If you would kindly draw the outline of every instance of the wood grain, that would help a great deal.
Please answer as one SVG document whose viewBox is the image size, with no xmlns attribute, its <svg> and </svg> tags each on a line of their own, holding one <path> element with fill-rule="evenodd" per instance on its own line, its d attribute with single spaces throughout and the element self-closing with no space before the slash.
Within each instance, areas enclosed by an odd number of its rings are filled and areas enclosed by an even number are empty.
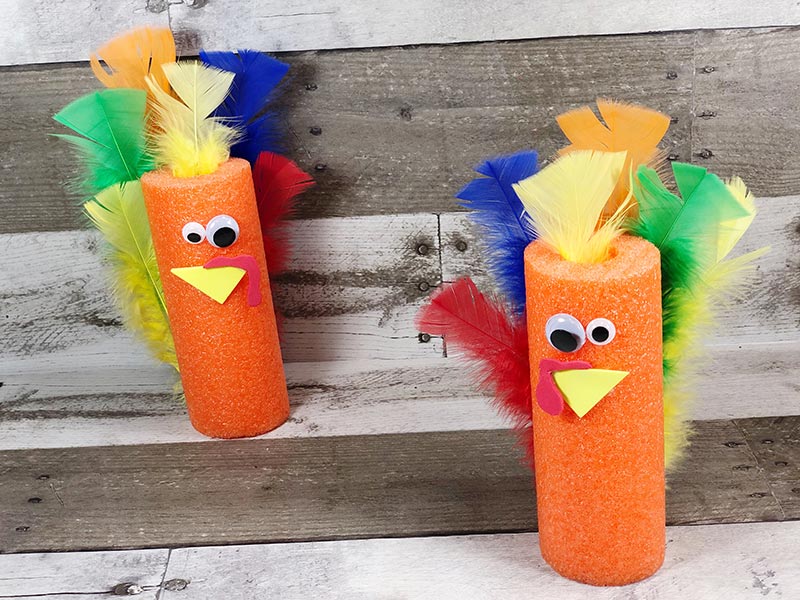
<svg viewBox="0 0 800 600">
<path fill-rule="evenodd" d="M 794 99 L 800 95 L 800 78 L 785 75 L 798 72 L 796 62 L 797 30 L 747 30 L 740 31 L 698 32 L 695 60 L 697 68 L 694 89 L 694 112 L 697 116 L 692 123 L 692 160 L 723 176 L 738 175 L 750 183 L 756 195 L 772 195 L 797 194 L 800 187 L 800 173 L 795 168 L 797 162 L 794 158 L 800 151 L 800 112 Z"/>
<path fill-rule="evenodd" d="M 283 103 L 289 132 L 288 154 L 313 174 L 318 184 L 304 196 L 299 213 L 300 218 L 454 210 L 452 194 L 469 179 L 471 167 L 485 156 L 536 145 L 546 157 L 564 142 L 553 119 L 558 113 L 605 95 L 646 103 L 677 118 L 666 143 L 669 152 L 686 159 L 690 155 L 691 101 L 693 70 L 693 33 L 678 33 L 459 45 L 301 53 L 280 56 L 292 65 Z M 87 64 L 3 71 L 0 102 L 13 117 L 0 124 L 0 233 L 73 229 L 81 226 L 80 216 L 62 186 L 73 174 L 67 145 L 48 134 L 63 130 L 50 117 L 67 102 L 98 87 Z"/>
<path fill-rule="evenodd" d="M 763 6 L 720 0 L 699 4 L 685 0 L 657 5 L 641 0 L 628 3 L 625 11 L 600 10 L 588 0 L 564 4 L 554 0 L 538 2 L 532 15 L 521 15 L 518 5 L 507 0 L 489 5 L 473 0 L 465 2 L 446 0 L 432 5 L 421 0 L 377 6 L 366 1 L 323 0 L 311 6 L 301 0 L 252 2 L 241 0 L 224 2 L 151 0 L 115 3 L 113 9 L 99 0 L 78 3 L 65 0 L 43 3 L 9 0 L 0 34 L 13 42 L 0 48 L 0 64 L 81 60 L 110 35 L 141 24 L 172 25 L 185 51 L 195 51 L 203 46 L 215 49 L 253 47 L 270 51 L 363 47 L 642 32 L 686 29 L 800 24 L 800 10 L 791 0 L 777 0 Z M 64 23 L 81 23 L 82 27 L 63 28 Z"/>
<path fill-rule="evenodd" d="M 748 444 L 758 462 L 758 466 L 769 480 L 772 492 L 785 509 L 790 512 L 800 505 L 800 419 L 776 417 L 772 419 L 744 419 L 736 423 L 745 435 Z"/>
<path fill-rule="evenodd" d="M 171 395 L 172 377 L 167 368 L 157 370 L 135 365 L 123 367 L 110 365 L 102 369 L 75 368 L 74 361 L 65 367 L 19 361 L 20 371 L 7 374 L 0 389 L 0 449 L 40 448 L 213 441 L 197 433 L 190 425 L 184 404 Z M 465 370 L 449 362 L 424 359 L 405 359 L 401 363 L 379 360 L 287 364 L 286 371 L 292 412 L 287 423 L 265 436 L 269 439 L 319 436 L 360 435 L 451 430 L 497 429 L 507 426 L 491 407 L 486 398 L 476 395 L 467 383 Z"/>
<path fill-rule="evenodd" d="M 168 549 L 148 549 L 129 552 L 98 552 L 0 556 L 0 598 L 29 598 L 34 597 L 44 600 L 108 600 L 109 596 L 120 595 L 135 595 L 138 600 L 157 600 L 163 583 L 169 553 Z"/>
<path fill-rule="evenodd" d="M 284 312 L 284 360 L 311 362 L 366 358 L 394 359 L 415 357 L 426 351 L 436 357 L 436 344 L 420 345 L 412 317 L 430 289 L 439 283 L 438 226 L 436 215 L 410 215 L 297 221 L 292 228 L 295 251 L 287 272 L 276 281 L 277 306 Z M 101 260 L 102 247 L 95 233 L 81 232 L 0 235 L 0 245 L 7 250 L 0 254 L 0 305 L 4 319 L 0 320 L 0 353 L 8 359 L 44 353 L 69 352 L 76 358 L 109 352 L 127 356 L 136 344 L 121 323 L 119 314 L 110 298 Z"/>
<path fill-rule="evenodd" d="M 17 65 L 21 64 L 86 60 L 89 52 L 106 41 L 110 35 L 140 26 L 169 27 L 169 16 L 166 10 L 168 0 L 122 0 L 118 2 L 57 0 L 45 2 L 30 2 L 23 0 L 8 0 L 3 3 L 3 19 L 0 23 L 0 39 L 4 40 L 0 48 L 0 65 Z"/>
<path fill-rule="evenodd" d="M 47 600 L 101 600 L 122 581 L 134 585 L 138 597 L 149 599 L 242 600 L 260 597 L 302 600 L 315 596 L 339 600 L 385 598 L 457 600 L 461 598 L 527 600 L 535 588 L 538 597 L 585 600 L 587 587 L 558 577 L 540 557 L 536 533 L 513 533 L 412 538 L 283 543 L 181 548 L 167 550 L 146 550 L 0 555 L 0 594 L 4 598 L 30 598 L 30 591 Z M 625 588 L 593 588 L 593 600 L 620 600 L 624 598 L 666 598 L 676 595 L 694 598 L 726 597 L 740 599 L 760 599 L 764 596 L 788 597 L 800 590 L 800 571 L 794 556 L 794 541 L 800 533 L 800 522 L 735 524 L 668 528 L 665 564 L 652 578 Z M 163 571 L 163 583 L 150 583 Z M 139 565 L 153 568 L 139 570 Z"/>
<path fill-rule="evenodd" d="M 537 534 L 531 533 L 298 543 L 206 548 L 183 548 L 172 551 L 166 578 L 188 582 L 184 592 L 164 592 L 163 600 L 180 600 L 191 592 L 193 600 L 245 600 L 257 594 L 289 600 L 323 597 L 333 600 L 385 598 L 459 600 L 516 600 L 543 599 L 576 600 L 670 599 L 679 598 L 706 599 L 719 598 L 762 600 L 765 596 L 791 598 L 800 593 L 800 573 L 794 543 L 800 533 L 800 522 L 744 524 L 669 528 L 665 564 L 651 579 L 623 588 L 591 588 L 562 578 L 552 571 L 539 554 Z"/>
<path fill-rule="evenodd" d="M 101 549 L 187 545 L 525 531 L 536 529 L 531 473 L 522 464 L 513 437 L 506 431 L 464 432 L 220 442 L 212 443 L 14 451 L 0 452 L 0 505 L 5 506 L 0 532 L 0 549 L 4 552 Z M 799 518 L 772 492 L 765 464 L 760 469 L 739 428 L 731 421 L 696 422 L 697 434 L 683 469 L 672 478 L 668 495 L 668 521 L 672 524 L 743 522 Z"/>
<path fill-rule="evenodd" d="M 92 365 L 81 362 L 69 352 L 3 361 L 0 371 L 0 450 L 209 441 L 191 428 L 182 403 L 176 401 L 171 394 L 173 378 L 169 368 L 156 366 L 132 345 L 130 353 L 121 356 L 106 354 L 92 356 Z M 476 392 L 470 377 L 470 367 L 454 357 L 439 361 L 424 357 L 399 361 L 371 360 L 286 364 L 291 406 L 289 422 L 265 436 L 270 439 L 318 436 L 357 435 L 506 428 L 508 424 L 495 413 L 488 398 Z M 800 342 L 714 347 L 713 360 L 698 377 L 692 418 L 700 420 L 796 414 L 799 375 L 796 357 L 800 354 Z"/>
</svg>

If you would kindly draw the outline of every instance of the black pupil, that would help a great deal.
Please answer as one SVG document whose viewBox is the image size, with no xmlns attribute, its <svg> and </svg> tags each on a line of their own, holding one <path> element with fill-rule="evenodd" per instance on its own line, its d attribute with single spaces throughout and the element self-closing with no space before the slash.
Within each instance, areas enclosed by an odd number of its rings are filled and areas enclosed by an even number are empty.
<svg viewBox="0 0 800 600">
<path fill-rule="evenodd" d="M 562 329 L 557 329 L 551 333 L 550 340 L 553 346 L 557 349 L 563 352 L 574 352 L 578 347 L 578 340 L 574 335 L 567 331 Z"/>
<path fill-rule="evenodd" d="M 607 328 L 602 326 L 598 326 L 592 330 L 591 335 L 594 341 L 599 342 L 604 342 L 608 340 L 609 336 L 609 332 Z"/>
<path fill-rule="evenodd" d="M 192 232 L 187 235 L 187 240 L 192 243 L 198 243 L 201 241 L 201 237 L 199 233 L 193 232 Z"/>
<path fill-rule="evenodd" d="M 227 247 L 233 244 L 236 240 L 236 233 L 232 228 L 228 227 L 222 227 L 214 233 L 213 237 L 215 244 L 219 247 Z"/>
</svg>

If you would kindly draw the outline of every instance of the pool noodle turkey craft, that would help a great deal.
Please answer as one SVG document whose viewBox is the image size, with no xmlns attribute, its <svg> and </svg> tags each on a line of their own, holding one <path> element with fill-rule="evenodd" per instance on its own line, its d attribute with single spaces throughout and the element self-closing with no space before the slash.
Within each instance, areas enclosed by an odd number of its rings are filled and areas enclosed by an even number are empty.
<svg viewBox="0 0 800 600">
<path fill-rule="evenodd" d="M 545 560 L 564 577 L 595 585 L 625 585 L 652 575 L 663 562 L 665 543 L 665 470 L 676 465 L 687 443 L 686 411 L 691 397 L 691 380 L 702 352 L 702 338 L 721 302 L 742 290 L 742 277 L 763 250 L 726 259 L 756 214 L 752 198 L 738 178 L 725 182 L 700 167 L 675 162 L 671 166 L 678 193 L 668 190 L 658 173 L 665 165 L 657 146 L 669 126 L 669 117 L 639 106 L 598 100 L 601 121 L 588 106 L 559 116 L 558 123 L 571 142 L 552 163 L 539 170 L 536 153 L 528 151 L 488 160 L 476 169 L 481 175 L 458 194 L 485 239 L 489 267 L 503 298 L 486 298 L 468 277 L 443 286 L 417 316 L 420 330 L 441 336 L 476 364 L 477 384 L 494 396 L 494 404 L 514 421 L 535 468 L 540 547 Z"/>
<path fill-rule="evenodd" d="M 285 269 L 288 253 L 284 218 L 291 213 L 295 196 L 311 185 L 311 179 L 292 162 L 274 152 L 280 140 L 275 113 L 264 112 L 274 89 L 289 66 L 255 51 L 201 53 L 201 61 L 175 61 L 175 45 L 170 30 L 144 28 L 112 40 L 92 56 L 92 69 L 108 88 L 75 100 L 54 118 L 81 136 L 64 136 L 79 150 L 86 168 L 79 187 L 92 198 L 83 205 L 89 217 L 105 239 L 114 292 L 127 326 L 146 342 L 154 356 L 178 369 L 191 422 L 198 431 L 212 437 L 228 438 L 258 435 L 281 425 L 290 414 L 269 277 Z"/>
</svg>

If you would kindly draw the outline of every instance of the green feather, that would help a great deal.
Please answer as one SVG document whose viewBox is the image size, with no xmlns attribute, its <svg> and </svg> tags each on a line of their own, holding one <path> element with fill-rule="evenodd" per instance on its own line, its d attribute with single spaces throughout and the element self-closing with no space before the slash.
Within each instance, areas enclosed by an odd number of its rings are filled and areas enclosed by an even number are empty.
<svg viewBox="0 0 800 600">
<path fill-rule="evenodd" d="M 653 169 L 643 166 L 638 169 L 634 189 L 639 207 L 639 217 L 629 225 L 630 232 L 646 239 L 658 247 L 661 253 L 665 435 L 667 466 L 674 466 L 686 445 L 689 432 L 684 422 L 692 396 L 691 387 L 698 364 L 703 352 L 702 335 L 712 323 L 715 305 L 724 293 L 723 284 L 732 285 L 734 279 L 715 276 L 718 270 L 718 240 L 723 223 L 750 215 L 723 181 L 703 168 L 685 163 L 673 163 L 673 174 L 682 199 L 668 190 Z"/>
<path fill-rule="evenodd" d="M 121 88 L 97 91 L 75 100 L 55 115 L 54 119 L 82 136 L 68 135 L 56 135 L 72 143 L 83 160 L 84 174 L 75 181 L 82 192 L 93 195 L 114 184 L 138 179 L 142 174 L 154 168 L 154 163 L 145 146 L 145 115 L 147 95 L 145 91 Z"/>
</svg>

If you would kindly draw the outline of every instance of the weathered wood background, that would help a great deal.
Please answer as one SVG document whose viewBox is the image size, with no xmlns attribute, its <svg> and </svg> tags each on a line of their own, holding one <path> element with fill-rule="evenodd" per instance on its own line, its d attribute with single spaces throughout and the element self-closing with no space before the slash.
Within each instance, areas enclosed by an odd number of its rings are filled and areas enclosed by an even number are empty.
<svg viewBox="0 0 800 600">
<path fill-rule="evenodd" d="M 419 337 L 412 316 L 437 285 L 468 273 L 490 290 L 476 235 L 451 198 L 483 157 L 534 146 L 547 158 L 563 143 L 553 117 L 602 95 L 646 104 L 670 114 L 673 123 L 664 145 L 671 158 L 701 164 L 724 176 L 740 174 L 757 194 L 760 212 L 741 250 L 771 245 L 755 277 L 753 293 L 726 309 L 709 346 L 693 414 L 697 434 L 686 465 L 670 482 L 668 564 L 655 578 L 623 592 L 605 591 L 597 598 L 695 596 L 800 596 L 800 565 L 788 559 L 798 529 L 788 521 L 800 518 L 800 409 L 800 67 L 800 6 L 795 2 L 628 2 L 623 12 L 587 2 L 540 2 L 526 13 L 514 2 L 373 3 L 326 0 L 322 3 L 163 0 L 8 2 L 0 35 L 0 177 L 0 553 L 43 552 L 0 556 L 0 597 L 105 598 L 119 583 L 145 598 L 306 598 L 529 597 L 533 587 L 555 598 L 581 598 L 581 588 L 558 579 L 540 562 L 533 533 L 536 528 L 533 489 L 503 422 L 466 382 L 467 372 L 437 338 Z M 74 200 L 63 193 L 72 163 L 50 116 L 68 101 L 97 87 L 85 60 L 89 50 L 117 32 L 142 24 L 172 26 L 184 57 L 203 47 L 276 50 L 292 67 L 282 100 L 290 133 L 288 153 L 317 179 L 292 228 L 295 257 L 275 287 L 285 317 L 284 355 L 292 403 L 290 423 L 259 440 L 215 443 L 195 433 L 172 394 L 172 373 L 153 362 L 123 328 L 105 289 L 96 236 L 85 229 Z M 178 547 L 260 543 L 265 546 Z"/>
</svg>

